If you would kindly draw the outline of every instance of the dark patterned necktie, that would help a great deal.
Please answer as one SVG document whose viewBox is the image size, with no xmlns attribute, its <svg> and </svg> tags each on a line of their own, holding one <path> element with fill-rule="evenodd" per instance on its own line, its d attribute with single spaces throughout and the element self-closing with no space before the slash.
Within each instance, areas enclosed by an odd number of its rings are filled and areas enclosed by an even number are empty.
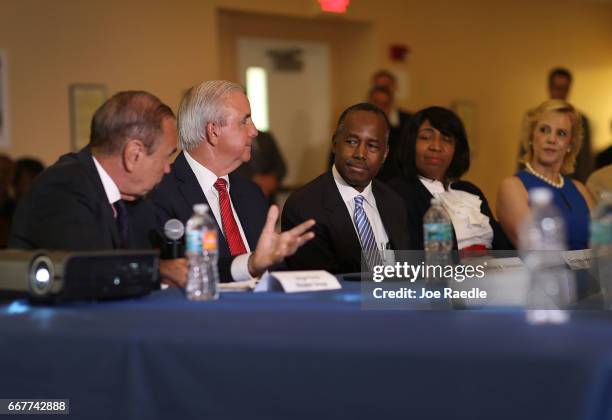
<svg viewBox="0 0 612 420">
<path fill-rule="evenodd" d="M 128 221 L 128 215 L 126 206 L 124 201 L 120 199 L 113 204 L 116 212 L 116 221 L 119 233 L 120 239 L 120 249 L 128 249 L 128 234 L 129 230 Z"/>
</svg>

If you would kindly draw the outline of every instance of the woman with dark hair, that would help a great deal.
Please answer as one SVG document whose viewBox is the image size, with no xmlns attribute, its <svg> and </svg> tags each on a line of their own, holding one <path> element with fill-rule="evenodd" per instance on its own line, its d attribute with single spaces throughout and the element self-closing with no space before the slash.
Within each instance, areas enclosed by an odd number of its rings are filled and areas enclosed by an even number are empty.
<svg viewBox="0 0 612 420">
<path fill-rule="evenodd" d="M 469 169 L 470 161 L 469 145 L 463 124 L 455 113 L 442 107 L 429 107 L 414 114 L 403 131 L 401 145 L 397 155 L 397 164 L 402 174 L 389 181 L 389 185 L 403 197 L 407 208 L 410 233 L 413 249 L 424 249 L 423 236 L 423 217 L 429 208 L 431 200 L 434 196 L 438 197 L 451 219 L 454 230 L 454 248 L 461 250 L 511 249 L 513 248 L 492 214 L 487 201 L 480 189 L 470 182 L 460 180 L 461 176 Z"/>
</svg>

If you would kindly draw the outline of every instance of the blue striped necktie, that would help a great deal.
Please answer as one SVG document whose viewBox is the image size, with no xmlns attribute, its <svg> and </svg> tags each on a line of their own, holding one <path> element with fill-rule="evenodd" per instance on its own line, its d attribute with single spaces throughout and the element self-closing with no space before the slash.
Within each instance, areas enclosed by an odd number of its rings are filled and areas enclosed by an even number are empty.
<svg viewBox="0 0 612 420">
<path fill-rule="evenodd" d="M 383 263 L 376 245 L 376 240 L 371 226 L 363 207 L 364 196 L 358 195 L 354 198 L 355 202 L 354 219 L 362 249 L 368 265 L 372 270 L 374 265 L 382 265 Z"/>
</svg>

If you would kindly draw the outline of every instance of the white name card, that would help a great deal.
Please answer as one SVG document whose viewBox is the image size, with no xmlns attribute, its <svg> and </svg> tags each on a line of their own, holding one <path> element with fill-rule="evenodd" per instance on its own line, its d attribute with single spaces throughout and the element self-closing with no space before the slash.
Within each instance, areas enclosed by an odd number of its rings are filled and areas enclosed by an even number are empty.
<svg viewBox="0 0 612 420">
<path fill-rule="evenodd" d="M 263 276 L 256 288 L 255 292 L 271 291 L 276 290 L 282 290 L 287 293 L 306 292 L 333 290 L 341 289 L 341 285 L 335 276 L 324 270 L 314 270 L 310 271 L 292 271 L 272 272 Z"/>
<path fill-rule="evenodd" d="M 523 269 L 525 268 L 524 264 L 520 258 L 516 257 L 509 257 L 505 258 L 494 258 L 486 259 L 485 263 L 485 269 L 487 272 L 492 271 L 502 271 L 519 269 Z"/>
<path fill-rule="evenodd" d="M 566 251 L 562 252 L 562 256 L 564 260 L 571 270 L 583 270 L 590 269 L 592 265 L 593 259 L 592 251 L 589 249 L 580 250 Z"/>
</svg>

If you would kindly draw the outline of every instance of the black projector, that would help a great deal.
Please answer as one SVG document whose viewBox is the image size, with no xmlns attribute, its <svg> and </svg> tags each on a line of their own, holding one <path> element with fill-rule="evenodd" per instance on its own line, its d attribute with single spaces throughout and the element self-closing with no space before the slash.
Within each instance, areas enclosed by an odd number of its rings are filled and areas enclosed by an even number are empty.
<svg viewBox="0 0 612 420">
<path fill-rule="evenodd" d="M 30 251 L 0 250 L 0 295 L 7 297 L 27 296 L 34 301 L 48 302 L 76 300 L 117 299 L 145 295 L 158 286 L 158 253 L 154 251 L 125 251 L 61 252 L 40 250 Z"/>
</svg>

